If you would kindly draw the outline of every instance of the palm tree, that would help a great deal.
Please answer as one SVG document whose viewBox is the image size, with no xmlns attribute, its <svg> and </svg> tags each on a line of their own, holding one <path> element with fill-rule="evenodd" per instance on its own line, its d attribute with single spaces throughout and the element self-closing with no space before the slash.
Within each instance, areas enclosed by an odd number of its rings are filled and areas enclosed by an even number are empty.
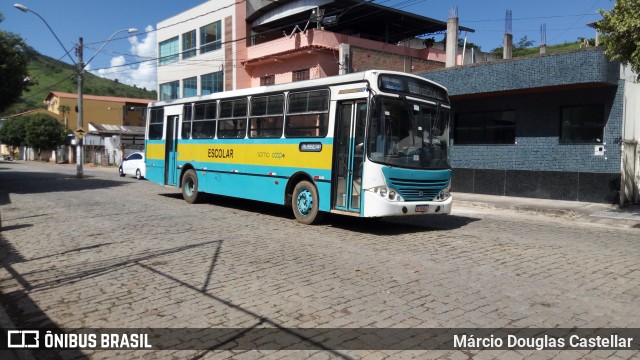
<svg viewBox="0 0 640 360">
<path fill-rule="evenodd" d="M 67 114 L 70 113 L 70 107 L 67 105 L 59 105 L 58 108 L 59 113 L 63 115 L 64 121 L 65 126 L 68 128 L 68 123 Z"/>
<path fill-rule="evenodd" d="M 69 129 L 67 116 L 70 112 L 70 106 L 66 105 L 59 105 L 58 108 L 59 113 L 63 116 L 64 120 L 64 124 L 66 129 Z M 60 154 L 56 153 L 56 161 L 58 161 L 58 156 L 60 156 L 62 162 L 66 160 L 65 150 L 63 146 L 62 151 Z"/>
</svg>

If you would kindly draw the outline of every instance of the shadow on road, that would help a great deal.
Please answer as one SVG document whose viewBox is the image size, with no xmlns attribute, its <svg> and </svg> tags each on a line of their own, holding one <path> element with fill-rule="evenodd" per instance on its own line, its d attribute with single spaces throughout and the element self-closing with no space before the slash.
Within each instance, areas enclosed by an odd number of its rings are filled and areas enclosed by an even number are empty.
<svg viewBox="0 0 640 360">
<path fill-rule="evenodd" d="M 373 218 L 361 218 L 332 214 L 328 214 L 319 226 L 333 226 L 344 230 L 379 235 L 397 235 L 430 231 L 452 230 L 463 227 L 481 219 L 472 217 L 453 215 L 420 215 L 405 217 Z M 204 204 L 249 212 L 255 212 L 267 216 L 294 220 L 293 213 L 289 206 L 261 202 L 215 195 L 208 195 Z M 163 193 L 162 196 L 180 201 L 184 201 L 180 193 Z"/>
<path fill-rule="evenodd" d="M 0 291 L 0 305 L 9 317 L 12 324 L 17 329 L 28 329 L 51 330 L 57 333 L 63 332 L 35 302 L 30 297 L 29 291 L 33 288 L 27 279 L 22 276 L 12 265 L 26 261 L 24 257 L 15 249 L 11 243 L 6 240 L 0 231 L 0 265 L 10 274 L 13 279 L 21 285 L 24 290 L 21 289 L 8 292 L 4 291 Z M 52 349 L 45 351 L 36 351 L 29 353 L 33 358 L 40 359 L 84 359 L 88 358 L 79 350 L 73 349 L 68 350 Z M 29 350 L 14 350 L 19 354 L 14 354 L 19 358 L 26 358 L 22 356 Z"/>
<path fill-rule="evenodd" d="M 397 235 L 435 231 L 444 231 L 458 229 L 481 219 L 466 216 L 444 215 L 418 215 L 406 217 L 370 218 L 356 218 L 333 215 L 327 219 L 332 226 L 349 231 L 353 231 L 376 235 L 387 235 L 392 236 Z"/>
<path fill-rule="evenodd" d="M 293 213 L 288 206 L 281 205 L 262 202 L 237 198 L 208 194 L 204 200 L 203 204 L 250 212 L 259 213 L 268 216 L 292 219 L 294 219 Z M 165 197 L 183 201 L 184 201 L 181 193 L 165 193 L 160 195 Z"/>
<path fill-rule="evenodd" d="M 335 358 L 349 359 L 349 357 L 324 345 L 322 341 L 315 340 L 285 327 L 275 320 L 232 301 L 209 292 L 209 284 L 215 280 L 215 269 L 222 253 L 223 241 L 211 241 L 150 251 L 91 262 L 85 262 L 72 266 L 67 266 L 63 269 L 51 269 L 46 282 L 32 283 L 14 268 L 13 264 L 34 260 L 25 258 L 0 234 L 0 263 L 22 288 L 6 292 L 0 292 L 0 305 L 6 310 L 15 326 L 22 329 L 52 329 L 56 334 L 70 330 L 61 328 L 32 300 L 30 293 L 56 288 L 127 268 L 137 267 L 176 283 L 185 291 L 190 291 L 203 297 L 209 301 L 233 309 L 251 317 L 255 320 L 255 324 L 246 327 L 239 333 L 228 339 L 212 339 L 199 345 L 200 353 L 193 358 L 198 359 L 210 355 L 212 350 L 233 349 L 245 334 L 259 327 L 266 326 L 277 329 L 295 339 L 294 343 L 302 342 L 310 349 L 323 350 Z M 215 247 L 211 258 L 204 285 L 199 287 L 178 278 L 162 267 L 165 263 L 161 261 L 153 261 L 166 255 L 209 246 Z M 83 359 L 87 357 L 79 350 L 63 350 L 56 352 L 48 352 L 36 351 L 31 354 L 38 358 L 54 359 L 63 358 Z M 164 337 L 154 338 L 160 348 L 171 343 L 178 347 L 185 346 L 189 349 L 189 342 L 175 344 L 174 334 L 176 329 L 146 329 L 160 332 Z M 83 250 L 91 251 L 102 245 L 84 248 Z M 250 339 L 244 342 L 256 340 Z"/>
<path fill-rule="evenodd" d="M 86 176 L 80 179 L 68 174 L 48 172 L 10 171 L 16 169 L 3 167 L 0 172 L 0 206 L 7 205 L 12 203 L 10 194 L 34 194 L 56 192 L 70 192 L 96 189 L 117 187 L 127 184 L 123 182 Z M 0 231 L 7 231 L 12 229 L 6 227 L 2 228 L 2 214 L 0 211 Z"/>
<path fill-rule="evenodd" d="M 30 194 L 54 192 L 67 192 L 116 187 L 127 184 L 123 182 L 86 176 L 82 180 L 71 175 L 59 173 L 46 172 L 8 172 L 4 171 L 0 173 L 0 206 L 11 202 L 8 194 Z"/>
</svg>

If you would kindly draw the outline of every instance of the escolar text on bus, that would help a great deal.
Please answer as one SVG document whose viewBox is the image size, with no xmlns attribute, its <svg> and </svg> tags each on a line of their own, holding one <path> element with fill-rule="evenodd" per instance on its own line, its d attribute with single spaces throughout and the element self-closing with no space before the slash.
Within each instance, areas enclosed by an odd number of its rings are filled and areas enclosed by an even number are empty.
<svg viewBox="0 0 640 360">
<path fill-rule="evenodd" d="M 234 157 L 234 150 L 232 149 L 208 148 L 208 157 L 211 158 L 220 158 L 225 159 Z"/>
</svg>

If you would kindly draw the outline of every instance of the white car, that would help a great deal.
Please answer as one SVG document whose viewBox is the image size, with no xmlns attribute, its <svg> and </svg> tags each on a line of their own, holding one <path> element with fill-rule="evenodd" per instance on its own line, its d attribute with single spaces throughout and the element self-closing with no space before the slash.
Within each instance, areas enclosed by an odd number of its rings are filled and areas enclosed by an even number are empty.
<svg viewBox="0 0 640 360">
<path fill-rule="evenodd" d="M 130 175 L 135 176 L 138 180 L 144 178 L 146 174 L 146 169 L 145 158 L 144 153 L 140 152 L 134 152 L 124 159 L 119 167 L 119 172 L 120 176 Z"/>
</svg>

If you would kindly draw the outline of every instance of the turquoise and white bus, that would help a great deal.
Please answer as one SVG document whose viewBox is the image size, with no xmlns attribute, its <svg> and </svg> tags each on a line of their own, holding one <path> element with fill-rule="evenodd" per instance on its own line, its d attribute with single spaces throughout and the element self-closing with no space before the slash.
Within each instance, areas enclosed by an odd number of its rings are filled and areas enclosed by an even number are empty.
<svg viewBox="0 0 640 360">
<path fill-rule="evenodd" d="M 424 78 L 399 72 L 372 70 L 363 72 L 311 80 L 217 93 L 195 97 L 156 102 L 149 104 L 146 134 L 146 178 L 161 185 L 182 188 L 183 198 L 190 203 L 200 202 L 206 193 L 286 205 L 290 205 L 297 220 L 305 224 L 316 224 L 326 212 L 361 217 L 406 216 L 420 214 L 448 214 L 451 210 L 449 148 L 450 105 L 446 88 Z"/>
</svg>

